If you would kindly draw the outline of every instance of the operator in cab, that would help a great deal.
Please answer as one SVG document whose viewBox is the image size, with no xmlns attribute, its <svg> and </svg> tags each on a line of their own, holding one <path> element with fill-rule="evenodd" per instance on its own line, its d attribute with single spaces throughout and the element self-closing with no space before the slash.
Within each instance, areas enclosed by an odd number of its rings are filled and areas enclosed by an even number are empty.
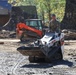
<svg viewBox="0 0 76 75">
<path fill-rule="evenodd" d="M 61 22 L 57 21 L 56 16 L 57 15 L 53 14 L 51 16 L 51 21 L 49 23 L 49 28 L 51 32 L 55 32 L 60 33 L 60 23 Z"/>
</svg>

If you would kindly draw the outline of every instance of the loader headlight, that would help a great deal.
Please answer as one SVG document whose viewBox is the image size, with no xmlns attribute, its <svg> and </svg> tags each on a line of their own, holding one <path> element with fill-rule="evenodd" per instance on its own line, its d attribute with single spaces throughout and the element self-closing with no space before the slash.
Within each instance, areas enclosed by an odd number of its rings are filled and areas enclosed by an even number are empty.
<svg viewBox="0 0 76 75">
<path fill-rule="evenodd" d="M 42 43 L 39 39 L 37 42 L 38 45 L 42 45 Z"/>
</svg>

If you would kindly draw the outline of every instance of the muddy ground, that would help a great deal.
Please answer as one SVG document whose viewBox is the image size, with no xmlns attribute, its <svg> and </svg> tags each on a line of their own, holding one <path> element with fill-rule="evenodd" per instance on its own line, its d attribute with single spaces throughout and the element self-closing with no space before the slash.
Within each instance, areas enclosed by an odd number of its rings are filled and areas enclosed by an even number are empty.
<svg viewBox="0 0 76 75">
<path fill-rule="evenodd" d="M 12 39 L 14 40 L 8 39 L 0 39 L 0 42 L 4 42 L 4 44 L 0 44 L 0 75 L 76 75 L 76 40 L 72 41 L 65 41 L 64 54 L 64 59 L 62 61 L 58 61 L 53 63 L 30 63 L 28 60 L 28 56 L 24 56 L 21 54 L 16 50 L 19 46 L 23 46 L 25 45 L 24 43 L 20 43 L 18 39 Z"/>
</svg>

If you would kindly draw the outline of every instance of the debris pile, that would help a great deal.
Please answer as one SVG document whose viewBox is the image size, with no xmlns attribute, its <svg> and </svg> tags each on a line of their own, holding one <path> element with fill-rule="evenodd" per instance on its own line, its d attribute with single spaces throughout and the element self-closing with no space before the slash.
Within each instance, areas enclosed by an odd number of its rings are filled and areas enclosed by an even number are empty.
<svg viewBox="0 0 76 75">
<path fill-rule="evenodd" d="M 68 30 L 65 29 L 61 31 L 63 32 L 65 36 L 65 40 L 76 40 L 76 30 Z"/>
<path fill-rule="evenodd" d="M 16 38 L 16 32 L 15 31 L 11 31 L 4 30 L 0 31 L 0 39 L 3 38 L 1 39 L 5 38 L 3 39 L 8 38 Z"/>
</svg>

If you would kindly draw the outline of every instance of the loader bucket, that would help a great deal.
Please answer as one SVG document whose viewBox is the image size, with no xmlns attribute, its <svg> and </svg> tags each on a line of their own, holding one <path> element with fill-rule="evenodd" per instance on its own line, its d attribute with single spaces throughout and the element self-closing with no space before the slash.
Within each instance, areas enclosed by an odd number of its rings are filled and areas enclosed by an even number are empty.
<svg viewBox="0 0 76 75">
<path fill-rule="evenodd" d="M 22 55 L 31 56 L 44 56 L 43 52 L 41 51 L 39 47 L 27 47 L 23 46 L 18 48 L 17 47 L 17 51 L 19 51 Z"/>
</svg>

